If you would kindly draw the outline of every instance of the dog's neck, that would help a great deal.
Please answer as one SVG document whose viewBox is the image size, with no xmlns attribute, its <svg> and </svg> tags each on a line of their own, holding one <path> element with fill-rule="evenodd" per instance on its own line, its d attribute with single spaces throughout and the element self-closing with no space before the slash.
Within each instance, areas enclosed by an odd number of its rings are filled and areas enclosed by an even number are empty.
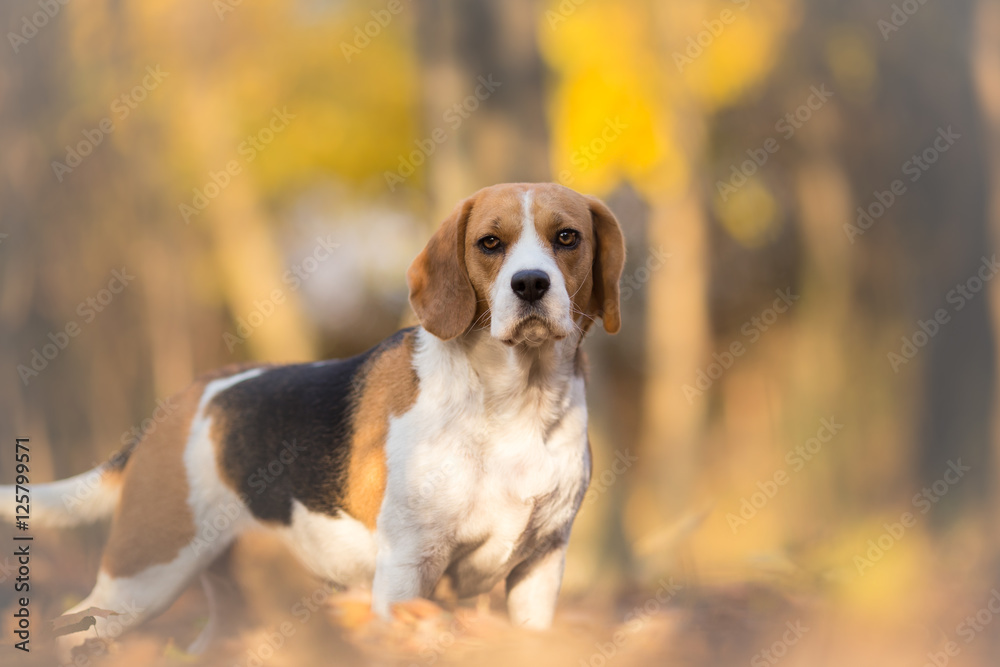
<svg viewBox="0 0 1000 667">
<path fill-rule="evenodd" d="M 469 332 L 457 341 L 464 349 L 471 365 L 480 377 L 485 387 L 492 387 L 495 380 L 505 384 L 511 381 L 522 383 L 525 390 L 540 385 L 547 385 L 552 388 L 569 381 L 575 374 L 582 335 L 578 332 L 559 340 L 549 339 L 538 345 L 517 344 L 510 345 L 491 336 L 487 330 Z"/>
<path fill-rule="evenodd" d="M 488 331 L 482 330 L 468 333 L 450 341 L 435 340 L 430 344 L 444 354 L 438 358 L 443 361 L 448 358 L 448 368 L 438 369 L 447 374 L 455 392 L 467 395 L 471 392 L 480 394 L 484 405 L 497 414 L 528 409 L 548 415 L 558 414 L 565 408 L 575 382 L 583 379 L 583 361 L 580 346 L 584 332 L 578 330 L 562 340 L 549 340 L 537 346 L 516 345 L 510 346 L 490 336 Z"/>
</svg>

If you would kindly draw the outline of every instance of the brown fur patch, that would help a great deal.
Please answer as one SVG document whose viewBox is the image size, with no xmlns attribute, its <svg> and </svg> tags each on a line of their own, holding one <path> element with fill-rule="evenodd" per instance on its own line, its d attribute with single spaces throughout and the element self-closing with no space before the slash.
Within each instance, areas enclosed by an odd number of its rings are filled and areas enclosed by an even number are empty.
<svg viewBox="0 0 1000 667">
<path fill-rule="evenodd" d="M 588 310 L 602 317 L 604 328 L 609 333 L 617 333 L 621 327 L 619 282 L 624 268 L 626 248 L 620 225 L 614 215 L 604 203 L 594 197 L 586 197 L 593 219 L 597 250 L 593 265 L 593 274 L 594 278 L 593 293 Z"/>
<path fill-rule="evenodd" d="M 444 340 L 453 338 L 465 332 L 472 323 L 476 307 L 476 297 L 465 266 L 465 253 L 464 242 L 468 217 L 475 204 L 475 195 L 461 202 L 441 225 L 408 269 L 407 276 L 410 303 L 425 329 Z"/>
<path fill-rule="evenodd" d="M 168 402 L 177 408 L 133 448 L 121 475 L 122 491 L 111 525 L 110 536 L 102 559 L 102 569 L 114 577 L 134 576 L 152 565 L 170 562 L 195 536 L 194 517 L 187 501 L 190 491 L 183 455 L 202 394 L 208 382 L 252 368 L 252 364 L 230 365 L 203 376 Z"/>
<path fill-rule="evenodd" d="M 416 402 L 419 380 L 413 365 L 414 333 L 409 331 L 400 344 L 387 350 L 373 359 L 357 394 L 351 452 L 343 499 L 344 510 L 370 529 L 374 529 L 386 487 L 386 466 L 385 447 L 390 418 L 404 413 Z"/>
<path fill-rule="evenodd" d="M 189 488 L 183 454 L 190 430 L 204 386 L 203 381 L 193 385 L 173 399 L 178 408 L 136 447 L 125 469 L 121 497 L 112 522 L 109 540 L 103 558 L 102 569 L 113 577 L 133 576 L 153 565 L 172 561 L 195 536 L 194 519 L 188 503 Z"/>
</svg>

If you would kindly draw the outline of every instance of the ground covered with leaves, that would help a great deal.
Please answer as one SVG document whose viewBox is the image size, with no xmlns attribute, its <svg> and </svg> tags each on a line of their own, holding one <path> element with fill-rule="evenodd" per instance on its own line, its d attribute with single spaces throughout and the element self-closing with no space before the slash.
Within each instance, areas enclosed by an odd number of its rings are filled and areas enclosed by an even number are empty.
<svg viewBox="0 0 1000 667">
<path fill-rule="evenodd" d="M 391 623 L 372 617 L 366 591 L 333 591 L 301 569 L 283 548 L 268 538 L 252 536 L 242 541 L 209 575 L 219 620 L 213 639 L 200 655 L 188 651 L 208 621 L 209 602 L 203 588 L 194 584 L 162 616 L 119 638 L 97 638 L 89 645 L 95 654 L 88 664 L 103 667 L 194 665 L 241 667 L 320 665 L 563 665 L 602 667 L 609 665 L 760 666 L 872 665 L 881 667 L 937 665 L 993 665 L 1000 650 L 1000 619 L 993 623 L 993 615 L 1000 611 L 1000 592 L 939 576 L 904 601 L 888 606 L 894 613 L 862 614 L 834 589 L 803 585 L 789 580 L 708 582 L 688 576 L 667 576 L 648 586 L 595 587 L 588 591 L 567 591 L 561 599 L 554 629 L 543 633 L 520 630 L 507 623 L 501 589 L 472 600 L 417 601 L 397 607 Z M 86 594 L 99 558 L 98 536 L 75 536 L 85 543 L 79 550 L 55 547 L 68 538 L 53 536 L 49 548 L 41 538 L 33 564 L 31 653 L 13 649 L 13 585 L 5 585 L 0 591 L 4 623 L 1 665 L 55 665 L 51 621 Z M 60 623 L 86 623 L 85 614 Z"/>
</svg>

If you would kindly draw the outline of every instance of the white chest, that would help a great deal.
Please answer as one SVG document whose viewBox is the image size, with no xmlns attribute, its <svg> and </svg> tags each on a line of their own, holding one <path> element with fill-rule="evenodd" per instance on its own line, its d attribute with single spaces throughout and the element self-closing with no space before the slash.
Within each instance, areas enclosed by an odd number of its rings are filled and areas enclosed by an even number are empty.
<svg viewBox="0 0 1000 667">
<path fill-rule="evenodd" d="M 586 445 L 585 410 L 567 416 L 568 420 L 561 430 L 545 439 L 527 433 L 512 423 L 476 438 L 473 428 L 456 425 L 434 438 L 435 445 L 414 457 L 413 466 L 418 472 L 417 498 L 410 497 L 410 506 L 418 506 L 423 529 L 436 543 L 451 545 L 448 568 L 461 595 L 468 595 L 488 590 L 542 543 L 568 530 L 584 491 L 589 472 L 589 456 Z M 456 437 L 456 432 L 465 434 L 469 439 Z"/>
<path fill-rule="evenodd" d="M 484 388 L 469 370 L 456 363 L 449 373 L 421 374 L 421 394 L 412 410 L 392 423 L 387 446 L 388 484 L 379 525 L 393 532 L 391 540 L 422 544 L 420 556 L 445 559 L 445 567 L 463 596 L 489 589 L 543 542 L 568 532 L 589 478 L 590 463 L 586 437 L 587 417 L 582 377 L 567 377 L 562 384 L 496 392 Z M 435 371 L 448 366 L 449 359 L 435 359 Z"/>
</svg>

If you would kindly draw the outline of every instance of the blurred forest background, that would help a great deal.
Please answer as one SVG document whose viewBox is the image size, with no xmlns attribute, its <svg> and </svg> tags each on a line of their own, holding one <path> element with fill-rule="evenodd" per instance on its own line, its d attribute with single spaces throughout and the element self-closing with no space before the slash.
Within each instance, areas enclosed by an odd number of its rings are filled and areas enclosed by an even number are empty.
<svg viewBox="0 0 1000 667">
<path fill-rule="evenodd" d="M 410 633 L 358 627 L 350 598 L 260 658 L 299 594 L 316 586 L 267 541 L 249 540 L 229 555 L 247 619 L 203 664 L 283 664 L 397 658 L 409 664 L 493 659 L 624 664 L 993 664 L 1000 651 L 1000 621 L 991 624 L 1000 576 L 1000 282 L 990 282 L 1000 234 L 1000 4 L 993 0 L 514 0 L 492 2 L 449 0 L 10 0 L 0 9 L 6 32 L 0 63 L 0 437 L 31 436 L 34 483 L 79 473 L 112 455 L 133 429 L 156 428 L 161 402 L 202 372 L 239 360 L 297 361 L 354 354 L 411 321 L 403 275 L 409 263 L 454 202 L 483 186 L 506 181 L 555 181 L 605 199 L 620 218 L 628 241 L 622 332 L 612 338 L 596 330 L 589 339 L 594 482 L 574 531 L 556 632 L 525 638 L 465 607 L 436 620 L 409 619 Z M 33 573 L 39 618 L 52 618 L 89 591 L 98 564 L 104 529 L 38 535 Z M 179 664 L 205 613 L 200 591 L 192 589 L 170 613 L 128 639 L 106 664 Z M 29 658 L 4 646 L 0 664 L 29 664 Z M 3 455 L 0 474 L 13 478 L 13 454 Z M 665 601 L 654 594 L 671 580 L 679 588 Z M 12 587 L 3 585 L 0 606 L 14 605 Z M 451 624 L 476 613 L 475 628 Z"/>
</svg>

